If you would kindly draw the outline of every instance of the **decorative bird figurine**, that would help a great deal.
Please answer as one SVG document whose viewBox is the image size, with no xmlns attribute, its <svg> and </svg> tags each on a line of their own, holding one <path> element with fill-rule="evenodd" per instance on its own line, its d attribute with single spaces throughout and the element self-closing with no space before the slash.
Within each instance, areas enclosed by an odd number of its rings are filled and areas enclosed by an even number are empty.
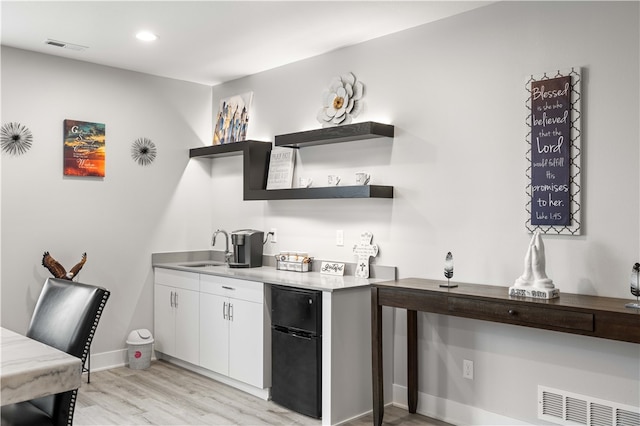
<svg viewBox="0 0 640 426">
<path fill-rule="evenodd" d="M 83 253 L 81 261 L 71 268 L 71 269 L 68 273 L 64 267 L 49 254 L 46 250 L 43 255 L 42 265 L 48 269 L 55 278 L 71 280 L 77 275 L 82 268 L 86 261 L 87 257 L 86 253 L 87 252 Z"/>
<path fill-rule="evenodd" d="M 439 287 L 447 287 L 452 288 L 458 286 L 455 284 L 451 285 L 450 280 L 453 276 L 453 260 L 452 253 L 448 252 L 445 259 L 444 274 L 444 275 L 447 279 L 447 285 L 442 285 Z"/>
</svg>

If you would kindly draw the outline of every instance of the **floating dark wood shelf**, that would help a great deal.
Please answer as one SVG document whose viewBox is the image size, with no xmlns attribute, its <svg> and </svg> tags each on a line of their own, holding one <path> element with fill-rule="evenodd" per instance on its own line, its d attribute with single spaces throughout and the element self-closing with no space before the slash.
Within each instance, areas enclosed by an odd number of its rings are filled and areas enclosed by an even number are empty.
<svg viewBox="0 0 640 426">
<path fill-rule="evenodd" d="M 393 198 L 393 187 L 389 186 L 371 185 L 359 185 L 355 186 L 337 186 L 333 187 L 299 188 L 271 190 L 252 190 L 244 194 L 244 200 L 282 200 L 305 199 L 326 199 L 349 198 Z"/>
<path fill-rule="evenodd" d="M 273 145 L 269 142 L 248 140 L 228 144 L 216 145 L 190 149 L 190 158 L 215 158 L 236 155 L 243 155 L 243 200 L 277 200 L 310 199 L 365 198 L 393 198 L 393 186 L 369 185 L 325 187 L 309 188 L 298 188 L 274 190 L 265 190 L 268 172 L 269 155 Z M 378 138 L 394 138 L 394 126 L 373 122 L 365 122 L 341 126 L 275 136 L 275 146 L 299 148 L 311 146 Z"/>
<path fill-rule="evenodd" d="M 218 145 L 214 145 L 190 149 L 189 154 L 189 158 L 210 158 L 223 157 L 237 155 L 242 155 L 245 151 L 247 149 L 251 147 L 260 146 L 271 148 L 271 143 L 267 142 L 250 140 L 236 142 Z"/>
<path fill-rule="evenodd" d="M 359 123 L 327 128 L 313 130 L 280 135 L 275 136 L 275 146 L 299 148 L 306 146 L 320 145 L 353 141 L 385 137 L 390 138 L 394 138 L 394 126 L 390 125 L 372 122 Z"/>
</svg>

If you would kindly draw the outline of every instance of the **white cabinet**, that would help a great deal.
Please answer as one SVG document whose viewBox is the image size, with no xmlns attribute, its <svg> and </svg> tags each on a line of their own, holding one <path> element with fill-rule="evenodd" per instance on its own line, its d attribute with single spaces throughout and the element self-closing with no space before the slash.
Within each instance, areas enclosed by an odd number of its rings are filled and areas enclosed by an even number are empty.
<svg viewBox="0 0 640 426">
<path fill-rule="evenodd" d="M 167 269 L 155 268 L 154 313 L 155 350 L 197 365 L 199 361 L 199 278 L 197 274 Z"/>
<path fill-rule="evenodd" d="M 271 382 L 271 356 L 269 311 L 265 298 L 265 284 L 258 282 L 155 267 L 154 317 L 155 350 L 167 356 L 175 363 L 188 362 L 184 366 L 266 399 Z"/>
<path fill-rule="evenodd" d="M 264 295 L 264 284 L 262 283 L 209 275 L 200 275 L 200 365 L 218 373 L 259 388 L 270 388 L 270 345 L 265 344 L 266 329 L 269 327 Z"/>
</svg>

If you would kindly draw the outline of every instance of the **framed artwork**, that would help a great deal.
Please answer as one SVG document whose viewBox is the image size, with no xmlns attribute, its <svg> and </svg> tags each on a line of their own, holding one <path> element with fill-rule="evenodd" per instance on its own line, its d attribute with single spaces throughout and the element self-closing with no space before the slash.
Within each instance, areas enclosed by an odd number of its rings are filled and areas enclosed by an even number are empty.
<svg viewBox="0 0 640 426">
<path fill-rule="evenodd" d="M 242 141 L 246 140 L 247 131 L 249 119 L 249 114 L 253 93 L 248 92 L 243 94 L 230 97 L 221 100 L 218 113 L 215 119 L 215 123 L 213 141 L 213 145 L 217 145 Z"/>
<path fill-rule="evenodd" d="M 66 119 L 64 122 L 64 159 L 63 172 L 65 176 L 101 177 L 105 177 L 105 124 Z"/>
<path fill-rule="evenodd" d="M 526 123 L 527 127 L 526 142 L 527 179 L 526 228 L 530 233 L 537 231 L 550 234 L 581 235 L 581 193 L 582 189 L 581 176 L 581 75 L 580 68 L 575 67 L 565 71 L 559 70 L 536 76 L 530 75 L 526 83 Z"/>
</svg>

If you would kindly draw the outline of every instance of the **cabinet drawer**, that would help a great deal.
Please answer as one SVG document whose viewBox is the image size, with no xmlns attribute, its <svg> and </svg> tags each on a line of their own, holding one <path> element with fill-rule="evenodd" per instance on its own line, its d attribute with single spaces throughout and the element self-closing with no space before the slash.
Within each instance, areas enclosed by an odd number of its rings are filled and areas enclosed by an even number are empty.
<svg viewBox="0 0 640 426">
<path fill-rule="evenodd" d="M 199 274 L 163 268 L 155 268 L 155 283 L 189 290 L 198 291 L 199 287 Z"/>
<path fill-rule="evenodd" d="M 200 292 L 213 294 L 258 303 L 263 303 L 264 284 L 260 282 L 249 281 L 230 278 L 219 276 L 200 274 Z"/>
<path fill-rule="evenodd" d="M 592 313 L 585 313 L 559 309 L 555 309 L 531 305 L 531 306 L 506 302 L 502 303 L 450 296 L 448 309 L 451 314 L 462 316 L 467 316 L 482 320 L 504 322 L 516 324 L 555 328 L 561 328 L 585 331 L 594 331 L 594 317 Z"/>
</svg>

